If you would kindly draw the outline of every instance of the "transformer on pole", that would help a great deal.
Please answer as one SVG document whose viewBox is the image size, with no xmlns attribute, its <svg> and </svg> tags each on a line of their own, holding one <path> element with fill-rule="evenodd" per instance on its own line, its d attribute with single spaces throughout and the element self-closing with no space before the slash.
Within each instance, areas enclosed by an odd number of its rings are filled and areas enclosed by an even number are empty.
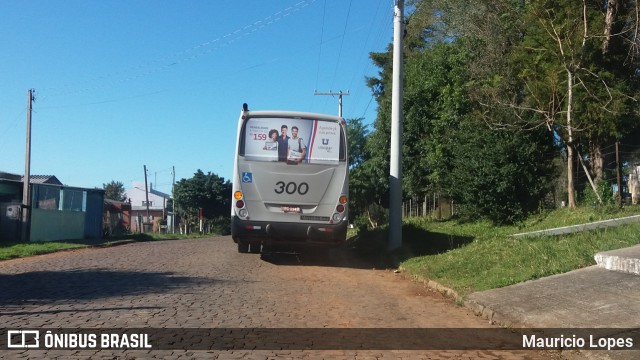
<svg viewBox="0 0 640 360">
<path fill-rule="evenodd" d="M 347 90 L 346 94 L 341 91 L 337 92 L 337 93 L 329 91 L 329 92 L 320 93 L 316 91 L 314 91 L 314 95 L 328 95 L 333 96 L 337 95 L 338 97 L 338 116 L 342 118 L 342 99 L 343 95 L 350 95 L 349 90 Z"/>
</svg>

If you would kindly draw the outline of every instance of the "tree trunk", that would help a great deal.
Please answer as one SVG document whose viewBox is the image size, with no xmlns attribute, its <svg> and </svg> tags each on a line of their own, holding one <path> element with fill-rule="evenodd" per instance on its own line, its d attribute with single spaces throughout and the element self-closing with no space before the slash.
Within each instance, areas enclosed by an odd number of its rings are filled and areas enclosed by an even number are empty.
<svg viewBox="0 0 640 360">
<path fill-rule="evenodd" d="M 605 19 L 604 40 L 603 38 L 602 52 L 605 56 L 609 50 L 610 40 L 613 32 L 614 24 L 616 20 L 619 4 L 619 0 L 607 0 L 607 6 Z"/>
<path fill-rule="evenodd" d="M 369 210 L 367 208 L 367 217 L 370 225 L 372 229 L 376 229 L 378 224 L 377 225 L 377 221 L 374 221 Z"/>
<path fill-rule="evenodd" d="M 602 151 L 602 146 L 598 141 L 591 140 L 589 144 L 589 157 L 590 161 L 589 163 L 590 171 L 593 176 L 596 183 L 604 178 L 603 172 L 605 159 Z"/>
<path fill-rule="evenodd" d="M 567 178 L 568 206 L 571 210 L 572 209 L 576 208 L 575 194 L 574 179 L 574 166 L 573 162 L 574 158 L 573 150 L 572 146 L 566 146 L 567 154 Z"/>
<path fill-rule="evenodd" d="M 573 143 L 572 114 L 572 108 L 574 75 L 571 69 L 567 69 L 568 80 L 567 89 L 568 96 L 567 97 L 567 132 L 568 136 L 567 151 L 567 181 L 568 203 L 568 207 L 572 209 L 576 208 L 573 163 L 574 158 Z"/>
</svg>

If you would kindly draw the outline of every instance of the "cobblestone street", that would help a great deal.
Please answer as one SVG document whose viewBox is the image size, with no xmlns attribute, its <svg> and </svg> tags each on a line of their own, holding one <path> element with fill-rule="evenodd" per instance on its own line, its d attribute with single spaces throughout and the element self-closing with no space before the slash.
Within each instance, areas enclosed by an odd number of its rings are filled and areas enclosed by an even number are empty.
<svg viewBox="0 0 640 360">
<path fill-rule="evenodd" d="M 119 246 L 78 250 L 0 262 L 0 322 L 5 329 L 63 328 L 68 329 L 133 328 L 173 329 L 278 328 L 358 329 L 367 328 L 491 328 L 488 323 L 461 307 L 392 271 L 373 269 L 361 260 L 355 258 L 345 249 L 334 249 L 327 260 L 307 259 L 292 255 L 261 256 L 256 254 L 238 254 L 230 237 L 202 239 L 135 243 Z M 298 349 L 276 350 L 35 350 L 2 350 L 0 358 L 114 359 L 180 358 L 257 359 L 279 358 L 422 359 L 536 359 L 555 358 L 557 354 L 546 352 L 482 350 L 308 350 L 304 343 Z"/>
</svg>

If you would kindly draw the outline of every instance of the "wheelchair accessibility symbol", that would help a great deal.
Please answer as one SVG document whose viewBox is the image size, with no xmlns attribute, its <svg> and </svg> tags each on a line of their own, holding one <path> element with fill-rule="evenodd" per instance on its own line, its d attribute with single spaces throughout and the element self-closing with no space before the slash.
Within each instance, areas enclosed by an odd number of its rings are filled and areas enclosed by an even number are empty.
<svg viewBox="0 0 640 360">
<path fill-rule="evenodd" d="M 252 173 L 250 172 L 243 172 L 242 175 L 242 183 L 252 183 Z"/>
</svg>

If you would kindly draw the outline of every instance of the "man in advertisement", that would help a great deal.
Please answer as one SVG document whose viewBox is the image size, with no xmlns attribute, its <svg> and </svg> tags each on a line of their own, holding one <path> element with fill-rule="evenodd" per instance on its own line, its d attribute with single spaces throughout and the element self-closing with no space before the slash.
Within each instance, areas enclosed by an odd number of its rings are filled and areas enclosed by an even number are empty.
<svg viewBox="0 0 640 360">
<path fill-rule="evenodd" d="M 287 125 L 282 125 L 281 128 L 281 132 L 280 137 L 279 135 L 277 139 L 278 145 L 278 161 L 283 161 L 283 162 L 287 160 L 288 150 L 288 142 L 290 138 L 287 134 L 288 129 Z"/>
<path fill-rule="evenodd" d="M 288 151 L 287 160 L 288 162 L 298 164 L 304 161 L 306 155 L 307 147 L 302 138 L 298 137 L 298 130 L 299 130 L 297 126 L 293 126 L 291 129 L 292 133 L 292 137 L 288 141 Z"/>
</svg>

